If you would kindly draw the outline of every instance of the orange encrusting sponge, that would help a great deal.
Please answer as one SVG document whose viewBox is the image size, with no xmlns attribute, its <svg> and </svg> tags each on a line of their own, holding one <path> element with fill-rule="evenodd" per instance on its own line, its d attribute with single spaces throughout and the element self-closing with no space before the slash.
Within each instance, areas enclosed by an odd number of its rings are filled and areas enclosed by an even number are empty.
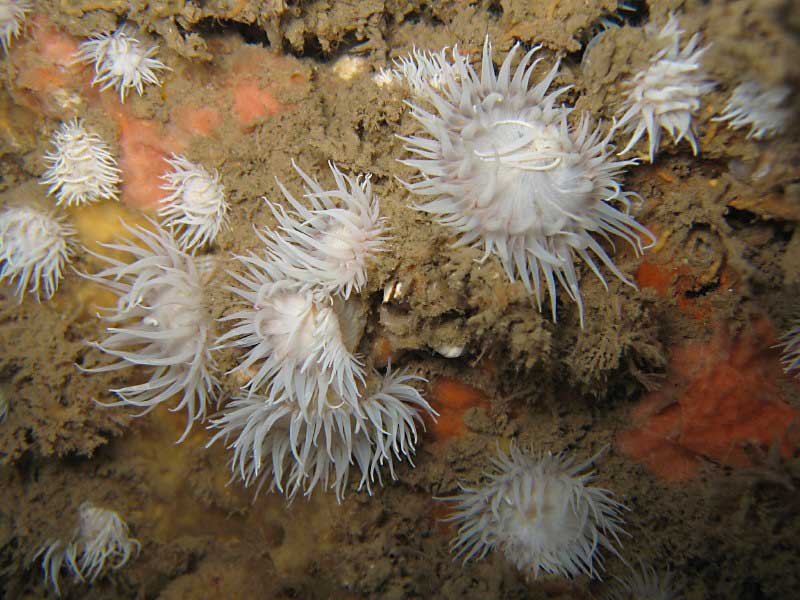
<svg viewBox="0 0 800 600">
<path fill-rule="evenodd" d="M 443 440 L 464 434 L 465 429 L 463 419 L 464 413 L 469 409 L 475 406 L 484 405 L 488 407 L 490 403 L 488 396 L 481 390 L 452 378 L 445 378 L 436 379 L 431 386 L 431 405 L 440 414 L 435 423 L 431 422 L 425 424 L 433 433 L 437 440 Z"/>
<path fill-rule="evenodd" d="M 711 341 L 687 343 L 673 351 L 668 374 L 668 382 L 662 389 L 647 395 L 633 413 L 635 427 L 619 434 L 616 445 L 625 454 L 645 465 L 658 476 L 668 480 L 685 480 L 696 476 L 704 460 L 732 466 L 747 466 L 749 462 L 744 446 L 748 443 L 766 446 L 779 442 L 782 455 L 787 456 L 793 452 L 799 440 L 790 439 L 790 426 L 799 419 L 800 413 L 786 403 L 778 382 L 783 375 L 776 352 L 770 348 L 775 342 L 771 326 L 765 319 L 754 322 L 751 331 L 733 338 L 724 325 L 720 325 Z"/>
</svg>

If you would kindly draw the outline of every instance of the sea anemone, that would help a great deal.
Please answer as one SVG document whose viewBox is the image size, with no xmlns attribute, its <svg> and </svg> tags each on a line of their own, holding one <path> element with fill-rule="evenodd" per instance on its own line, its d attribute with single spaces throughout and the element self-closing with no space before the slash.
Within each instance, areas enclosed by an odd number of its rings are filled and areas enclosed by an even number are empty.
<svg viewBox="0 0 800 600">
<path fill-rule="evenodd" d="M 413 48 L 410 54 L 393 60 L 393 69 L 382 68 L 373 79 L 380 86 L 398 82 L 407 84 L 414 95 L 424 94 L 427 88 L 440 89 L 444 78 L 444 71 L 450 72 L 452 76 L 458 77 L 458 69 L 447 60 L 447 47 L 435 52 Z M 454 60 L 466 62 L 467 58 L 454 52 Z"/>
<path fill-rule="evenodd" d="M 654 568 L 648 565 L 640 564 L 639 570 L 632 570 L 629 576 L 623 579 L 617 579 L 616 583 L 604 597 L 605 600 L 677 600 L 682 597 L 681 593 L 685 583 L 676 579 L 669 570 L 663 576 L 656 572 Z"/>
<path fill-rule="evenodd" d="M 800 372 L 800 322 L 799 322 L 781 338 L 781 343 L 777 346 L 783 349 L 781 360 L 786 374 L 791 374 Z"/>
<path fill-rule="evenodd" d="M 423 381 L 420 377 L 403 373 L 393 373 L 390 368 L 372 393 L 365 398 L 357 396 L 355 402 L 343 400 L 331 390 L 325 398 L 318 398 L 315 410 L 304 412 L 299 404 L 285 399 L 271 399 L 265 396 L 253 395 L 237 398 L 223 409 L 221 416 L 211 423 L 220 430 L 210 442 L 235 436 L 229 447 L 233 449 L 232 468 L 247 485 L 256 484 L 259 491 L 268 481 L 271 489 L 276 488 L 291 501 L 301 489 L 308 497 L 318 484 L 335 491 L 337 502 L 342 500 L 347 484 L 350 465 L 355 462 L 361 473 L 359 490 L 365 487 L 371 495 L 371 483 L 381 482 L 380 467 L 388 463 L 391 476 L 395 479 L 394 458 L 411 460 L 417 439 L 416 423 L 421 423 L 420 413 L 436 414 L 409 381 Z"/>
<path fill-rule="evenodd" d="M 165 183 L 161 188 L 171 193 L 162 199 L 158 214 L 162 219 L 162 224 L 173 232 L 180 247 L 185 250 L 192 250 L 213 241 L 226 223 L 229 206 L 224 194 L 224 188 L 220 182 L 219 174 L 215 171 L 213 175 L 202 166 L 191 162 L 184 157 L 173 154 L 171 159 L 165 159 L 173 170 L 161 176 Z"/>
<path fill-rule="evenodd" d="M 512 77 L 512 67 L 519 45 L 512 47 L 497 74 L 492 62 L 492 52 L 488 37 L 484 45 L 480 76 L 455 49 L 453 69 L 443 69 L 440 90 L 423 84 L 424 95 L 437 114 L 411 104 L 412 114 L 430 137 L 413 136 L 401 138 L 417 157 L 400 161 L 419 171 L 421 179 L 404 185 L 413 193 L 436 198 L 415 208 L 434 214 L 440 223 L 456 230 L 461 236 L 455 245 L 484 245 L 483 261 L 494 251 L 512 282 L 519 276 L 529 293 L 534 293 L 540 310 L 542 302 L 542 276 L 550 296 L 552 316 L 556 319 L 556 279 L 578 305 L 582 325 L 583 306 L 574 259 L 577 254 L 605 284 L 595 257 L 624 282 L 635 287 L 615 265 L 594 234 L 606 239 L 615 234 L 630 243 L 637 255 L 644 251 L 643 237 L 654 241 L 652 234 L 628 213 L 634 194 L 623 191 L 617 179 L 623 168 L 636 162 L 611 160 L 610 135 L 602 138 L 599 128 L 591 131 L 589 118 L 584 115 L 575 129 L 569 126 L 567 117 L 572 109 L 554 104 L 567 87 L 547 93 L 560 68 L 557 62 L 542 80 L 529 90 L 529 81 L 540 59 L 530 62 L 539 46 L 524 55 Z M 624 207 L 624 212 L 611 205 L 616 201 Z"/>
<path fill-rule="evenodd" d="M 244 388 L 251 394 L 267 388 L 270 402 L 285 397 L 289 401 L 299 403 L 303 411 L 327 398 L 328 386 L 333 385 L 335 394 L 347 400 L 358 397 L 357 382 L 364 382 L 364 369 L 352 352 L 363 330 L 363 323 L 356 311 L 351 310 L 353 304 L 305 289 L 297 282 L 285 278 L 282 265 L 277 267 L 273 261 L 260 258 L 252 253 L 236 257 L 249 270 L 249 277 L 235 273 L 229 273 L 242 287 L 227 287 L 249 305 L 245 309 L 224 317 L 222 321 L 239 320 L 238 324 L 218 339 L 217 346 L 248 349 L 243 360 L 232 371 L 252 374 Z M 270 242 L 259 235 L 265 245 Z"/>
<path fill-rule="evenodd" d="M 381 381 L 367 373 L 355 352 L 365 329 L 363 302 L 353 296 L 366 282 L 366 262 L 373 253 L 382 249 L 384 225 L 366 177 L 349 178 L 330 165 L 338 188 L 327 192 L 295 165 L 306 184 L 305 197 L 312 207 L 300 203 L 278 182 L 283 194 L 295 212 L 289 213 L 281 205 L 269 204 L 280 225 L 275 230 L 257 234 L 267 250 L 262 257 L 252 252 L 237 258 L 247 272 L 230 274 L 240 285 L 227 288 L 246 302 L 245 308 L 222 318 L 238 323 L 218 339 L 217 346 L 245 349 L 243 360 L 232 370 L 248 378 L 243 387 L 247 394 L 228 403 L 211 425 L 219 430 L 210 443 L 223 438 L 233 451 L 232 469 L 248 485 L 255 483 L 260 490 L 267 481 L 291 500 L 301 490 L 309 496 L 318 485 L 334 490 L 340 502 L 347 484 L 350 465 L 355 462 L 361 471 L 360 489 L 380 480 L 380 466 L 387 462 L 394 478 L 393 458 L 411 457 L 416 441 L 416 426 L 422 412 L 435 413 L 410 382 L 421 378 L 389 369 Z"/>
<path fill-rule="evenodd" d="M 12 39 L 19 35 L 27 14 L 32 10 L 31 3 L 27 0 L 0 0 L 0 44 L 2 44 L 4 51 L 8 51 Z"/>
<path fill-rule="evenodd" d="M 102 140 L 97 134 L 87 131 L 80 120 L 74 119 L 63 123 L 55 133 L 52 141 L 54 149 L 43 156 L 47 165 L 41 180 L 41 184 L 50 185 L 48 195 L 55 195 L 57 199 L 56 205 L 79 206 L 102 199 L 117 199 L 120 171 L 107 143 Z"/>
<path fill-rule="evenodd" d="M 792 112 L 785 104 L 790 94 L 791 90 L 787 85 L 782 85 L 764 90 L 760 85 L 754 82 L 745 82 L 736 87 L 722 114 L 712 120 L 719 121 L 729 121 L 728 126 L 733 131 L 750 125 L 750 130 L 747 135 L 747 139 L 753 138 L 759 140 L 779 134 L 786 128 Z"/>
<path fill-rule="evenodd" d="M 267 251 L 286 277 L 330 294 L 339 295 L 347 299 L 353 291 L 359 292 L 366 282 L 368 260 L 384 249 L 385 219 L 380 216 L 378 199 L 373 197 L 369 174 L 350 177 L 341 173 L 333 163 L 328 163 L 336 183 L 336 190 L 323 190 L 318 183 L 299 168 L 293 161 L 293 166 L 306 184 L 303 196 L 310 204 L 310 209 L 297 201 L 281 183 L 277 182 L 286 200 L 295 210 L 288 213 L 282 205 L 266 201 L 279 225 L 276 231 L 266 233 Z"/>
<path fill-rule="evenodd" d="M 119 91 L 120 99 L 123 103 L 130 89 L 134 89 L 142 96 L 144 84 L 161 85 L 155 71 L 169 68 L 159 60 L 153 57 L 159 52 L 157 44 L 146 49 L 133 34 L 132 28 L 124 25 L 113 33 L 94 34 L 90 39 L 80 44 L 79 49 L 74 58 L 74 62 L 93 63 L 95 67 L 95 74 L 91 85 L 100 85 L 101 91 L 113 87 Z"/>
<path fill-rule="evenodd" d="M 112 390 L 121 400 L 105 406 L 134 406 L 146 409 L 140 414 L 145 414 L 178 393 L 182 398 L 173 411 L 187 409 L 187 425 L 179 442 L 187 436 L 193 422 L 205 418 L 208 404 L 215 398 L 218 384 L 212 372 L 215 366 L 210 350 L 213 322 L 206 304 L 205 286 L 213 270 L 210 262 L 199 261 L 178 249 L 172 237 L 164 230 L 149 231 L 142 227 L 126 227 L 140 245 L 130 241 L 102 245 L 110 250 L 126 253 L 134 259 L 130 263 L 98 254 L 90 254 L 110 265 L 95 275 L 83 275 L 114 292 L 118 296 L 117 307 L 106 309 L 104 320 L 115 325 L 108 328 L 109 336 L 102 342 L 90 345 L 119 360 L 107 365 L 83 370 L 90 372 L 107 372 L 137 365 L 153 367 L 152 375 L 147 382 Z"/>
<path fill-rule="evenodd" d="M 7 207 L 0 214 L 0 282 L 7 281 L 8 284 L 16 284 L 14 292 L 20 303 L 26 292 L 36 294 L 37 301 L 41 301 L 42 287 L 46 300 L 53 296 L 61 279 L 64 266 L 70 262 L 74 245 L 71 237 L 75 235 L 75 230 L 61 219 L 33 207 Z"/>
<path fill-rule="evenodd" d="M 128 525 L 114 511 L 95 507 L 87 502 L 80 506 L 80 524 L 69 541 L 49 540 L 39 550 L 36 556 L 43 556 L 42 561 L 45 583 L 50 583 L 57 595 L 60 595 L 59 578 L 64 565 L 76 581 L 88 580 L 93 583 L 103 571 L 108 563 L 114 571 L 125 565 L 130 558 L 138 554 L 140 547 L 138 540 L 130 537 Z"/>
<path fill-rule="evenodd" d="M 596 577 L 603 564 L 598 550 L 604 548 L 618 555 L 613 542 L 619 543 L 619 535 L 623 532 L 621 514 L 625 507 L 612 499 L 609 491 L 591 486 L 592 473 L 587 471 L 597 457 L 576 465 L 574 459 L 563 454 L 553 455 L 548 451 L 537 456 L 524 453 L 513 445 L 508 455 L 502 452 L 490 459 L 495 470 L 486 474 L 488 481 L 481 487 L 461 486 L 461 494 L 442 499 L 454 504 L 454 513 L 445 520 L 458 523 L 460 527 L 450 547 L 457 557 L 464 556 L 464 563 L 474 558 L 479 560 L 497 546 L 519 570 L 537 577 L 542 572 L 572 577 L 581 574 Z"/>
<path fill-rule="evenodd" d="M 649 159 L 652 164 L 660 142 L 662 128 L 668 132 L 676 145 L 685 138 L 690 144 L 695 155 L 699 152 L 692 126 L 692 117 L 700 106 L 700 97 L 712 89 L 715 85 L 706 79 L 699 62 L 707 48 L 699 48 L 700 34 L 695 34 L 684 48 L 680 48 L 680 37 L 682 33 L 677 17 L 673 14 L 663 28 L 656 33 L 652 27 L 648 27 L 648 31 L 657 38 L 658 43 L 664 46 L 652 57 L 648 68 L 636 74 L 626 85 L 629 90 L 620 111 L 623 115 L 614 127 L 632 133 L 628 145 L 618 153 L 627 153 L 647 131 L 649 139 Z"/>
</svg>

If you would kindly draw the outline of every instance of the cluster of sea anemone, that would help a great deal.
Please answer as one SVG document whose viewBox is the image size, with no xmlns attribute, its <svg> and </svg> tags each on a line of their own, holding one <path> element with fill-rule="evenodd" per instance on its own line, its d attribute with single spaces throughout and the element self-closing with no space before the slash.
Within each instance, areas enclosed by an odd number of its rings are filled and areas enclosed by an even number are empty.
<svg viewBox="0 0 800 600">
<path fill-rule="evenodd" d="M 365 283 L 368 263 L 383 248 L 385 225 L 368 176 L 349 177 L 330 164 L 336 187 L 327 191 L 294 164 L 305 184 L 304 203 L 295 198 L 279 181 L 279 186 L 292 211 L 268 201 L 279 227 L 259 235 L 265 250 L 237 257 L 247 274 L 231 273 L 239 286 L 228 288 L 245 302 L 243 309 L 224 318 L 238 323 L 218 340 L 221 346 L 244 349 L 244 360 L 234 369 L 247 379 L 242 389 L 244 393 L 225 406 L 212 425 L 220 430 L 212 441 L 225 438 L 233 451 L 232 468 L 246 484 L 256 483 L 259 488 L 268 481 L 291 499 L 301 490 L 308 496 L 318 484 L 334 490 L 341 501 L 352 462 L 360 469 L 359 489 L 381 480 L 380 467 L 386 463 L 394 477 L 393 459 L 412 458 L 422 413 L 433 414 L 433 410 L 411 383 L 421 378 L 388 368 L 384 376 L 365 368 L 356 351 L 364 329 L 364 307 L 356 296 Z"/>
</svg>

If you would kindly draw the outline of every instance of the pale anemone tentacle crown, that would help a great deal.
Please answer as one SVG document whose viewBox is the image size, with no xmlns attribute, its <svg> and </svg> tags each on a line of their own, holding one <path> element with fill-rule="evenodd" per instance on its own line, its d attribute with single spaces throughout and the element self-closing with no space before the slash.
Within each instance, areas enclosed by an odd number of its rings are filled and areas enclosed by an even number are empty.
<svg viewBox="0 0 800 600">
<path fill-rule="evenodd" d="M 259 490 L 268 482 L 291 499 L 301 490 L 309 496 L 318 484 L 334 490 L 340 502 L 347 484 L 350 465 L 355 462 L 361 473 L 359 489 L 380 480 L 380 467 L 387 464 L 394 478 L 393 459 L 412 458 L 422 412 L 436 414 L 411 383 L 421 378 L 389 369 L 383 377 L 366 370 L 355 352 L 365 327 L 362 302 L 354 296 L 365 285 L 367 262 L 383 248 L 385 227 L 367 177 L 349 177 L 330 164 L 337 188 L 327 191 L 294 164 L 306 185 L 304 196 L 311 208 L 296 200 L 279 181 L 279 186 L 293 213 L 274 203 L 268 203 L 279 223 L 277 230 L 257 234 L 266 247 L 263 257 L 253 253 L 237 257 L 248 273 L 230 273 L 240 286 L 228 288 L 247 302 L 244 309 L 222 318 L 239 322 L 218 340 L 219 345 L 246 349 L 243 361 L 233 369 L 249 378 L 243 387 L 248 393 L 228 404 L 211 425 L 219 430 L 211 442 L 224 438 L 233 452 L 231 467 L 247 485 L 256 484 Z"/>
<path fill-rule="evenodd" d="M 711 120 L 718 121 L 728 121 L 728 128 L 736 130 L 750 125 L 750 130 L 747 135 L 747 139 L 761 140 L 781 133 L 786 129 L 792 114 L 792 109 L 785 105 L 791 94 L 790 86 L 780 85 L 765 89 L 756 82 L 748 81 L 737 86 L 733 92 L 721 115 Z"/>
<path fill-rule="evenodd" d="M 453 513 L 445 520 L 459 524 L 459 529 L 451 544 L 451 550 L 466 562 L 473 559 L 480 560 L 496 547 L 521 571 L 537 577 L 543 572 L 573 577 L 583 573 L 594 578 L 602 568 L 602 558 L 599 553 L 602 548 L 618 555 L 619 535 L 625 533 L 622 527 L 622 513 L 626 508 L 611 498 L 609 491 L 591 486 L 592 472 L 586 470 L 595 462 L 596 457 L 577 465 L 574 459 L 563 454 L 554 455 L 549 452 L 535 455 L 522 451 L 513 444 L 508 455 L 500 451 L 490 459 L 493 470 L 487 474 L 488 482 L 480 487 L 461 486 L 461 494 L 440 499 L 453 504 Z"/>
<path fill-rule="evenodd" d="M 162 189 L 171 193 L 161 199 L 158 214 L 162 219 L 162 224 L 173 232 L 181 249 L 191 251 L 213 242 L 220 231 L 226 226 L 229 207 L 219 175 L 216 170 L 212 175 L 201 165 L 192 162 L 184 157 L 173 154 L 171 158 L 165 160 L 173 170 L 162 175 L 163 184 Z"/>
<path fill-rule="evenodd" d="M 66 567 L 76 581 L 85 581 L 94 582 L 104 571 L 107 565 L 116 571 L 139 553 L 141 545 L 139 541 L 130 537 L 129 527 L 115 511 L 96 507 L 86 501 L 79 509 L 80 522 L 69 541 L 57 540 L 50 540 L 41 546 L 35 557 L 42 556 L 42 566 L 45 582 L 50 584 L 59 597 L 60 587 L 59 583 L 62 567 Z"/>
<path fill-rule="evenodd" d="M 96 134 L 87 130 L 79 118 L 63 123 L 55 133 L 52 141 L 54 148 L 43 156 L 47 166 L 40 183 L 50 186 L 47 195 L 55 195 L 57 206 L 78 206 L 104 199 L 117 199 L 120 180 L 120 171 L 107 143 Z"/>
<path fill-rule="evenodd" d="M 33 9 L 30 0 L 0 0 L 0 42 L 5 52 L 8 52 L 9 47 L 13 38 L 17 37 L 20 33 L 27 14 Z"/>
<path fill-rule="evenodd" d="M 145 48 L 140 40 L 135 37 L 131 27 L 124 25 L 112 33 L 94 34 L 90 39 L 80 44 L 79 49 L 72 62 L 93 63 L 95 73 L 91 85 L 99 85 L 102 91 L 112 87 L 118 90 L 121 102 L 124 102 L 129 91 L 134 88 L 139 95 L 143 94 L 144 84 L 162 85 L 155 72 L 170 68 L 154 57 L 158 51 L 157 45 Z"/>
<path fill-rule="evenodd" d="M 627 153 L 647 132 L 649 141 L 649 162 L 653 162 L 660 143 L 662 128 L 668 132 L 676 145 L 684 138 L 689 142 L 696 156 L 698 148 L 692 124 L 693 116 L 699 109 L 701 104 L 700 97 L 713 89 L 714 84 L 706 79 L 699 62 L 708 47 L 700 47 L 700 34 L 694 34 L 684 48 L 680 47 L 681 30 L 676 16 L 672 14 L 664 27 L 656 33 L 651 25 L 645 29 L 664 46 L 651 59 L 650 66 L 625 83 L 629 89 L 623 104 L 619 111 L 622 115 L 614 127 L 631 134 L 630 140 L 618 154 Z"/>
<path fill-rule="evenodd" d="M 314 287 L 335 295 L 339 294 L 345 299 L 365 286 L 367 261 L 373 255 L 384 250 L 386 220 L 380 216 L 377 198 L 373 197 L 369 174 L 355 178 L 342 174 L 333 163 L 328 163 L 336 184 L 336 189 L 325 191 L 292 161 L 293 166 L 305 183 L 304 198 L 310 203 L 310 209 L 300 202 L 278 181 L 279 188 L 295 212 L 288 212 L 279 204 L 266 201 L 278 223 L 278 232 L 269 234 L 265 242 L 268 253 L 287 278 L 303 283 L 304 287 Z"/>
<path fill-rule="evenodd" d="M 555 103 L 568 86 L 547 92 L 560 69 L 558 61 L 540 82 L 529 88 L 529 82 L 540 59 L 531 61 L 539 46 L 525 54 L 512 76 L 512 64 L 519 47 L 515 44 L 496 73 L 492 61 L 492 51 L 488 36 L 484 45 L 480 74 L 454 49 L 452 66 L 442 70 L 438 90 L 421 80 L 413 88 L 435 109 L 434 113 L 409 102 L 412 116 L 420 123 L 429 137 L 416 135 L 402 138 L 415 156 L 400 162 L 419 171 L 421 178 L 405 185 L 412 193 L 436 198 L 415 208 L 434 214 L 439 222 L 456 230 L 461 236 L 455 245 L 484 245 L 483 261 L 495 252 L 512 282 L 519 277 L 541 308 L 544 287 L 549 292 L 552 316 L 556 319 L 556 282 L 560 283 L 579 308 L 580 321 L 583 325 L 583 304 L 574 259 L 577 254 L 606 286 L 606 282 L 597 263 L 597 259 L 626 284 L 636 286 L 619 270 L 594 235 L 610 241 L 611 234 L 628 241 L 638 256 L 655 238 L 628 213 L 635 194 L 623 191 L 618 179 L 623 169 L 636 161 L 611 159 L 610 133 L 603 138 L 599 127 L 591 131 L 590 119 L 584 115 L 574 130 L 566 120 L 572 109 Z M 616 209 L 611 203 L 618 202 L 625 210 Z"/>
<path fill-rule="evenodd" d="M 4 209 L 0 214 L 0 282 L 5 281 L 10 284 L 15 284 L 14 292 L 20 303 L 26 293 L 34 293 L 38 302 L 43 296 L 48 300 L 53 296 L 62 277 L 64 267 L 69 263 L 74 251 L 74 238 L 76 231 L 61 218 L 32 207 L 19 207 L 11 206 Z"/>
<path fill-rule="evenodd" d="M 114 292 L 118 296 L 117 307 L 107 309 L 103 318 L 113 326 L 108 328 L 109 336 L 103 341 L 89 344 L 114 358 L 116 362 L 103 366 L 81 369 L 90 372 L 106 372 L 138 365 L 152 367 L 152 374 L 147 382 L 111 390 L 121 399 L 105 406 L 132 406 L 144 409 L 142 415 L 179 393 L 182 398 L 172 411 L 187 410 L 187 426 L 178 442 L 186 438 L 194 421 L 204 421 L 209 404 L 216 400 L 218 384 L 213 372 L 215 365 L 210 346 L 214 324 L 206 305 L 205 286 L 213 268 L 212 262 L 198 260 L 179 250 L 169 233 L 151 223 L 155 231 L 124 225 L 136 240 L 102 245 L 110 250 L 126 253 L 134 259 L 130 263 L 89 252 L 109 265 L 95 275 L 83 275 Z"/>
</svg>

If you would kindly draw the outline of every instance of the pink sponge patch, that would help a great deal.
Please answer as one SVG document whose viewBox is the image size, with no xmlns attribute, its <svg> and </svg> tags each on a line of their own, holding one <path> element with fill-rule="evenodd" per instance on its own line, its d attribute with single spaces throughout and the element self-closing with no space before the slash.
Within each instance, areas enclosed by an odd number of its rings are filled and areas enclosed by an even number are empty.
<svg viewBox="0 0 800 600">
<path fill-rule="evenodd" d="M 234 85 L 234 110 L 241 125 L 245 127 L 249 127 L 255 124 L 262 118 L 276 114 L 281 110 L 281 105 L 268 90 L 260 88 L 256 81 L 240 81 Z"/>
<path fill-rule="evenodd" d="M 184 132 L 190 135 L 208 136 L 216 127 L 222 124 L 222 116 L 219 111 L 211 108 L 190 108 L 182 109 L 180 108 L 172 113 L 172 119 L 177 127 Z"/>
<path fill-rule="evenodd" d="M 182 144 L 173 136 L 165 135 L 163 126 L 157 123 L 131 117 L 122 108 L 113 112 L 120 128 L 120 155 L 119 166 L 122 172 L 122 199 L 126 204 L 145 210 L 155 210 L 165 193 L 160 187 L 161 181 L 160 177 L 169 168 L 163 159 L 173 152 L 180 151 Z"/>
</svg>

